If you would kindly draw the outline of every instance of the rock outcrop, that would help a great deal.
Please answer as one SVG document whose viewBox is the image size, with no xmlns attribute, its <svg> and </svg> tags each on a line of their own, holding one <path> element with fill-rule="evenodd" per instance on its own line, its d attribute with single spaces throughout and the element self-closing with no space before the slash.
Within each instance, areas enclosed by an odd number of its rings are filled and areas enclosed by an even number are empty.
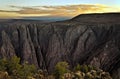
<svg viewBox="0 0 120 79">
<path fill-rule="evenodd" d="M 120 79 L 120 28 L 120 14 L 118 13 L 111 13 L 109 14 L 95 14 L 81 15 L 67 21 L 58 22 L 46 23 L 35 23 L 27 24 L 21 23 L 15 24 L 17 23 L 11 24 L 12 23 L 2 24 L 0 26 L 0 58 L 5 57 L 9 58 L 15 55 L 16 55 L 21 58 L 21 63 L 23 63 L 27 60 L 30 64 L 34 64 L 38 67 L 42 69 L 46 69 L 50 72 L 52 72 L 54 67 L 56 63 L 62 61 L 68 61 L 72 69 L 76 64 L 90 64 L 109 72 L 113 75 L 114 78 L 117 77 L 116 79 Z"/>
</svg>

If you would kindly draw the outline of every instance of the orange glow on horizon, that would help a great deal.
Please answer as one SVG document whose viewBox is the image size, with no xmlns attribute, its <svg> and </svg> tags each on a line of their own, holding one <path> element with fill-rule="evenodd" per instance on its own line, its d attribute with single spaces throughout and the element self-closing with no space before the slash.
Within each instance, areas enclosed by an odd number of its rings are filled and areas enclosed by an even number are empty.
<svg viewBox="0 0 120 79">
<path fill-rule="evenodd" d="M 94 5 L 90 5 L 86 4 L 87 5 L 82 4 L 84 5 L 75 5 L 59 6 L 42 6 L 42 8 L 40 7 L 35 8 L 37 7 L 29 8 L 31 7 L 25 7 L 21 9 L 18 11 L 12 11 L 0 10 L 0 18 L 16 18 L 27 17 L 31 17 L 32 15 L 32 17 L 36 16 L 34 17 L 45 16 L 57 16 L 61 17 L 59 16 L 64 17 L 73 17 L 80 14 L 97 13 L 101 13 L 116 12 L 120 12 L 120 8 L 116 7 L 111 7 L 103 5 L 98 4 Z M 13 6 L 16 7 L 18 6 Z"/>
</svg>

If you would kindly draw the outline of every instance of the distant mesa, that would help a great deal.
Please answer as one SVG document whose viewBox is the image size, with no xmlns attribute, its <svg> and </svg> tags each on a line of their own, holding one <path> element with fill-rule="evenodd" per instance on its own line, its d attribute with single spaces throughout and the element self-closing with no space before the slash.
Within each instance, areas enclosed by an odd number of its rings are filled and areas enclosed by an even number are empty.
<svg viewBox="0 0 120 79">
<path fill-rule="evenodd" d="M 81 14 L 71 19 L 71 21 L 75 21 L 83 23 L 115 23 L 113 24 L 118 23 L 120 23 L 117 21 L 120 21 L 120 13 L 95 13 L 93 14 Z"/>
</svg>

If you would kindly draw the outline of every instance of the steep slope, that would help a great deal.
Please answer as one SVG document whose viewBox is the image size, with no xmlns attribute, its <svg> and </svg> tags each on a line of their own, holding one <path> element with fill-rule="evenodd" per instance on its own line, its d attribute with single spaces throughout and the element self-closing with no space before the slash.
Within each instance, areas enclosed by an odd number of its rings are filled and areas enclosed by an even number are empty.
<svg viewBox="0 0 120 79">
<path fill-rule="evenodd" d="M 120 39 L 120 19 L 120 13 L 115 13 L 117 14 L 95 14 L 81 15 L 72 19 L 68 21 L 60 22 L 48 23 L 28 24 L 24 23 L 14 24 L 1 24 L 0 27 L 0 56 L 3 57 L 10 57 L 16 55 L 21 58 L 21 63 L 27 61 L 31 64 L 34 64 L 42 69 L 46 69 L 50 72 L 52 72 L 56 63 L 60 61 L 68 61 L 72 69 L 76 64 L 90 64 L 103 69 L 103 70 L 108 71 L 115 77 L 118 77 L 115 79 L 120 79 L 120 69 Z"/>
</svg>

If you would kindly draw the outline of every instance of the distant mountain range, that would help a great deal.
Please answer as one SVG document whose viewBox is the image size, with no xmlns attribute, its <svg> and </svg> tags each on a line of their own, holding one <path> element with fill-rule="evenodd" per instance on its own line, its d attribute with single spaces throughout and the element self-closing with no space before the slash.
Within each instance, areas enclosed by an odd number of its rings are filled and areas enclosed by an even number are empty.
<svg viewBox="0 0 120 79">
<path fill-rule="evenodd" d="M 71 19 L 70 17 L 22 17 L 24 18 L 12 19 L 0 19 L 0 23 L 2 24 L 11 23 L 18 23 L 22 22 L 23 23 L 28 23 L 26 24 L 31 23 L 46 23 L 50 22 L 63 21 Z"/>
<path fill-rule="evenodd" d="M 23 17 L 23 19 L 34 20 L 40 20 L 53 22 L 54 21 L 61 21 L 71 19 L 71 17 L 56 17 L 48 16 L 46 17 Z"/>
</svg>

